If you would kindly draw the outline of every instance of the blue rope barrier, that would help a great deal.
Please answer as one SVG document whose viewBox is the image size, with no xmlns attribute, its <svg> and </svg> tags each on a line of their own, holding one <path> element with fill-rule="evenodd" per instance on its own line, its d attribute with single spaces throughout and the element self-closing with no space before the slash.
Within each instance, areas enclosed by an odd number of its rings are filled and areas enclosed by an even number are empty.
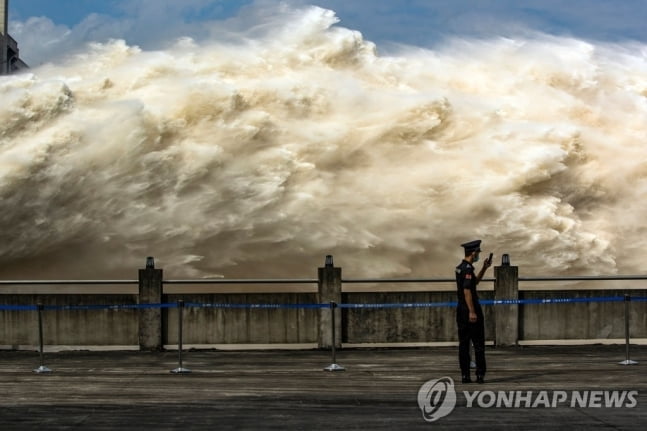
<svg viewBox="0 0 647 431">
<path fill-rule="evenodd" d="M 479 300 L 480 305 L 515 305 L 538 304 L 571 303 L 604 302 L 619 302 L 624 301 L 624 297 L 615 296 L 617 297 L 570 298 L 549 298 L 527 299 Z M 455 307 L 458 302 L 452 302 L 422 303 L 377 303 L 355 304 L 339 304 L 338 308 L 357 309 L 394 308 L 411 308 L 434 307 Z"/>
<path fill-rule="evenodd" d="M 185 303 L 185 307 L 206 308 L 236 309 L 313 309 L 317 309 L 330 308 L 330 304 L 236 304 L 214 303 Z"/>
<path fill-rule="evenodd" d="M 151 304 L 134 304 L 112 305 L 43 305 L 43 311 L 68 311 L 91 310 L 112 310 L 135 309 L 178 308 L 177 303 L 155 303 Z M 185 303 L 185 307 L 208 308 L 239 309 L 317 309 L 330 308 L 330 304 L 237 304 Z M 0 305 L 0 310 L 11 311 L 35 311 L 39 308 L 34 305 Z"/>
<path fill-rule="evenodd" d="M 546 304 L 605 302 L 621 302 L 625 300 L 624 296 L 614 296 L 610 297 L 574 298 L 548 298 L 484 300 L 480 300 L 480 305 L 523 305 Z M 295 304 L 254 304 L 198 303 L 185 303 L 185 307 L 231 309 L 323 309 L 332 307 L 329 303 Z M 178 308 L 178 303 L 133 304 L 107 305 L 44 305 L 42 310 L 51 311 L 105 310 L 149 309 L 160 308 Z M 454 307 L 458 304 L 455 300 L 444 302 L 404 303 L 347 303 L 337 304 L 337 308 L 354 309 L 367 309 L 418 308 Z M 0 304 L 0 310 L 7 311 L 35 311 L 39 308 L 35 305 L 8 305 Z M 647 297 L 630 297 L 630 301 L 647 301 Z"/>
<path fill-rule="evenodd" d="M 355 309 L 380 308 L 416 308 L 439 307 L 455 307 L 457 304 L 457 302 L 438 302 L 436 303 L 372 303 L 350 304 L 345 303 L 336 305 L 338 308 Z"/>
<path fill-rule="evenodd" d="M 481 305 L 516 305 L 539 304 L 568 303 L 577 303 L 600 302 L 619 302 L 624 301 L 624 297 L 604 297 L 582 298 L 540 298 L 526 299 L 504 300 L 481 300 L 479 301 Z"/>
<path fill-rule="evenodd" d="M 90 310 L 111 310 L 134 309 L 145 309 L 168 308 L 173 308 L 177 307 L 177 303 L 153 303 L 149 304 L 132 304 L 110 305 L 65 305 L 61 306 L 51 305 L 44 305 L 43 310 L 48 311 L 67 311 Z"/>
<path fill-rule="evenodd" d="M 33 305 L 0 305 L 0 310 L 15 311 L 35 311 L 38 309 L 37 306 Z"/>
</svg>

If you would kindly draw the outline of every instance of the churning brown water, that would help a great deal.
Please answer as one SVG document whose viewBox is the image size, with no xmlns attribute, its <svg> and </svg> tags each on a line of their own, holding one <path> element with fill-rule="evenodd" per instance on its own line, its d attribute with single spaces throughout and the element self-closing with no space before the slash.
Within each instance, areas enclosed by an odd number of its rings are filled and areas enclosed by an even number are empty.
<svg viewBox="0 0 647 431">
<path fill-rule="evenodd" d="M 389 57 L 381 56 L 359 33 L 336 27 L 333 12 L 311 7 L 291 16 L 291 21 L 237 42 L 181 40 L 169 50 L 146 52 L 120 41 L 94 45 L 64 63 L 42 66 L 25 74 L 0 78 L 0 277 L 131 277 L 149 254 L 172 276 L 197 277 L 311 276 L 329 253 L 348 276 L 450 276 L 461 255 L 460 242 L 482 237 L 485 252 L 505 253 L 528 274 L 550 275 L 641 272 L 647 243 L 647 155 L 647 46 L 602 46 L 578 40 L 545 36 L 522 40 L 457 40 L 435 50 L 411 49 Z"/>
</svg>

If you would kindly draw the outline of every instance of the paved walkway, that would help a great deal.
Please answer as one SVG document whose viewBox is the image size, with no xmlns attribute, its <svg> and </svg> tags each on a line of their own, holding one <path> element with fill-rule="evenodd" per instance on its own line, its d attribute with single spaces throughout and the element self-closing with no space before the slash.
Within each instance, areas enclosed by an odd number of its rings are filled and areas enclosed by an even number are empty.
<svg viewBox="0 0 647 431">
<path fill-rule="evenodd" d="M 430 423 L 425 421 L 418 406 L 418 392 L 423 383 L 446 376 L 458 380 L 456 349 L 448 347 L 409 349 L 351 349 L 338 351 L 337 362 L 347 368 L 344 372 L 326 372 L 321 369 L 331 363 L 328 351 L 189 351 L 184 354 L 184 363 L 193 373 L 179 375 L 170 373 L 177 365 L 177 352 L 70 352 L 45 354 L 45 364 L 54 371 L 50 374 L 36 374 L 31 371 L 39 365 L 38 353 L 0 351 L 0 422 L 2 430 L 19 429 L 257 429 L 363 429 L 382 430 L 405 429 L 644 429 L 647 415 L 647 346 L 632 346 L 632 358 L 641 363 L 633 366 L 618 365 L 625 357 L 624 346 L 597 346 L 487 348 L 489 372 L 484 385 L 455 383 L 456 406 L 449 414 Z"/>
</svg>

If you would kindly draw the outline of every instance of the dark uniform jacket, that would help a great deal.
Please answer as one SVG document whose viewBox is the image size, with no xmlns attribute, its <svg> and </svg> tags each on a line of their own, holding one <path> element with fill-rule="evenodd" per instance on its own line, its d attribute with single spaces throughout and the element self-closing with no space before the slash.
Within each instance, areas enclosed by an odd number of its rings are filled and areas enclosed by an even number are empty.
<svg viewBox="0 0 647 431">
<path fill-rule="evenodd" d="M 478 281 L 477 276 L 475 275 L 473 265 L 465 260 L 463 260 L 456 268 L 457 295 L 458 299 L 457 314 L 457 320 L 462 321 L 460 320 L 468 321 L 469 317 L 469 308 L 468 308 L 465 300 L 464 289 L 470 289 L 476 314 L 482 314 L 481 308 L 479 302 L 476 288 Z"/>
</svg>

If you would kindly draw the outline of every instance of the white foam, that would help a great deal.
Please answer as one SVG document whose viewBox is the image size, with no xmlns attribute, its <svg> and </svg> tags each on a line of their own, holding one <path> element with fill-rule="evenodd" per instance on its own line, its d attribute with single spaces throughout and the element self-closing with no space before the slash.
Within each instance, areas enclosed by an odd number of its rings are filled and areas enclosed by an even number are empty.
<svg viewBox="0 0 647 431">
<path fill-rule="evenodd" d="M 145 51 L 121 41 L 93 45 L 64 64 L 49 64 L 0 81 L 0 261 L 5 275 L 76 277 L 129 274 L 150 254 L 171 276 L 310 276 L 330 253 L 348 276 L 448 276 L 461 256 L 460 242 L 482 237 L 485 250 L 509 254 L 525 275 L 544 274 L 640 272 L 647 239 L 645 223 L 647 176 L 644 148 L 647 141 L 647 65 L 644 47 L 608 46 L 549 36 L 523 40 L 461 40 L 436 50 L 413 49 L 392 57 L 380 57 L 358 32 L 336 27 L 333 12 L 307 7 L 285 15 L 283 27 L 277 23 L 252 37 L 201 42 L 184 39 L 168 50 Z"/>
</svg>

